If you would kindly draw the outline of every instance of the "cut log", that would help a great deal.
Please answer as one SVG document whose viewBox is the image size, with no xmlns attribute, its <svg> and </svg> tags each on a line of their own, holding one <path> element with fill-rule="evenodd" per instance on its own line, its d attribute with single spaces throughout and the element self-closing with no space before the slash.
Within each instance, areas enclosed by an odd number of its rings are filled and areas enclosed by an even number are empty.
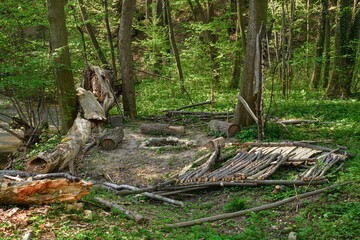
<svg viewBox="0 0 360 240">
<path fill-rule="evenodd" d="M 141 133 L 145 134 L 162 135 L 175 135 L 180 136 L 185 134 L 185 131 L 184 126 L 171 126 L 167 124 L 142 124 L 140 128 L 141 132 Z"/>
<path fill-rule="evenodd" d="M 28 180 L 14 182 L 4 179 L 1 181 L 0 190 L 0 204 L 12 204 L 23 205 L 44 204 L 48 204 L 58 202 L 73 202 L 77 201 L 82 197 L 90 194 L 91 190 L 92 184 L 83 180 L 78 181 L 74 181 L 64 178 L 60 178 L 56 179 L 49 179 L 26 181 Z"/>
<path fill-rule="evenodd" d="M 215 148 L 218 144 L 220 147 L 224 147 L 225 145 L 225 138 L 221 137 L 214 139 L 210 141 L 207 143 L 206 143 L 205 147 L 211 150 L 214 149 L 215 149 Z"/>
<path fill-rule="evenodd" d="M 111 150 L 115 149 L 118 144 L 119 143 L 123 140 L 124 136 L 124 131 L 122 127 L 116 127 L 103 135 L 100 140 L 100 145 L 103 149 L 107 150 Z"/>
<path fill-rule="evenodd" d="M 27 162 L 26 170 L 30 172 L 39 173 L 47 173 L 51 172 L 55 170 L 62 170 L 69 165 L 70 162 L 73 161 L 78 154 L 81 148 L 86 142 L 89 139 L 91 131 L 91 123 L 87 120 L 80 117 L 77 117 L 72 127 L 67 134 L 62 140 L 60 144 L 58 144 L 54 150 L 47 152 L 41 152 L 36 157 L 30 158 Z"/>
<path fill-rule="evenodd" d="M 84 118 L 89 120 L 93 119 L 94 120 L 104 120 L 106 119 L 105 112 L 103 108 L 97 100 L 93 93 L 84 89 L 80 87 L 76 89 L 79 102 L 84 113 Z"/>
<path fill-rule="evenodd" d="M 208 125 L 211 131 L 217 132 L 221 132 L 221 133 L 226 135 L 228 138 L 233 137 L 236 133 L 240 131 L 240 126 L 236 124 L 223 121 L 215 120 L 211 120 Z"/>
</svg>

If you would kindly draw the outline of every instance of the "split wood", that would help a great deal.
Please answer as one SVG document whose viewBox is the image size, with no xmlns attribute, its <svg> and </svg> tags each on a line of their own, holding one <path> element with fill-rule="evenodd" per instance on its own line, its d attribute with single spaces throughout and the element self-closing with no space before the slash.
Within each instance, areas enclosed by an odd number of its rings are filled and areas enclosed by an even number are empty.
<svg viewBox="0 0 360 240">
<path fill-rule="evenodd" d="M 148 197 L 166 202 L 171 204 L 176 205 L 183 207 L 184 205 L 184 203 L 180 201 L 175 200 L 157 195 L 152 193 L 146 192 L 144 192 L 140 194 Z M 105 185 L 103 186 L 116 190 L 126 189 L 131 190 L 139 190 L 141 189 L 128 185 L 118 185 L 111 183 L 106 182 L 102 184 Z"/>
<path fill-rule="evenodd" d="M 200 224 L 207 222 L 212 222 L 220 220 L 233 218 L 241 216 L 248 214 L 252 212 L 256 212 L 273 208 L 278 207 L 287 203 L 306 198 L 322 193 L 328 190 L 332 189 L 349 184 L 350 184 L 350 182 L 346 182 L 341 184 L 336 184 L 317 190 L 298 195 L 291 197 L 272 203 L 240 211 L 226 214 L 222 214 L 210 217 L 202 218 L 190 221 L 171 224 L 166 225 L 166 227 L 172 228 L 183 227 L 187 227 Z"/>
<path fill-rule="evenodd" d="M 148 222 L 148 219 L 145 218 L 141 215 L 128 210 L 113 202 L 108 201 L 98 197 L 95 197 L 94 200 L 104 205 L 108 208 L 114 208 L 125 214 L 128 219 L 133 220 L 138 223 L 140 224 L 144 224 Z"/>
</svg>

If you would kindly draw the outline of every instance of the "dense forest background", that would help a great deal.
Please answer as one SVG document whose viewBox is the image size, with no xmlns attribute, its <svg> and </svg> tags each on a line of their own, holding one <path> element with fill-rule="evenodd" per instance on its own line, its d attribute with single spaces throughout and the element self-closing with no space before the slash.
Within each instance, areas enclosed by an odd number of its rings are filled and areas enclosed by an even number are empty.
<svg viewBox="0 0 360 240">
<path fill-rule="evenodd" d="M 82 72 L 87 62 L 97 65 L 103 65 L 114 70 L 114 91 L 120 91 L 119 86 L 123 85 L 123 97 L 125 113 L 132 117 L 153 112 L 149 103 L 142 103 L 144 93 L 155 96 L 166 90 L 155 84 L 164 80 L 173 86 L 167 96 L 174 99 L 171 105 L 179 105 L 198 101 L 211 100 L 225 103 L 227 110 L 236 108 L 236 91 L 251 81 L 246 70 L 255 65 L 255 60 L 246 55 L 247 35 L 256 34 L 259 29 L 253 29 L 251 23 L 258 19 L 257 28 L 263 21 L 262 59 L 262 71 L 264 75 L 266 94 L 270 94 L 271 89 L 280 90 L 282 98 L 286 99 L 302 90 L 306 92 L 317 92 L 321 97 L 338 98 L 353 97 L 359 90 L 359 62 L 357 57 L 359 34 L 359 7 L 357 1 L 266 1 L 253 7 L 252 14 L 248 1 L 137 1 L 132 22 L 127 20 L 120 14 L 127 6 L 120 1 L 66 1 L 65 7 L 66 19 L 66 31 L 58 34 L 67 36 L 71 59 L 70 69 L 75 78 L 75 83 L 79 84 Z M 1 87 L 3 95 L 22 101 L 39 97 L 39 101 L 57 102 L 56 86 L 53 60 L 58 54 L 62 54 L 62 48 L 53 49 L 50 43 L 50 29 L 45 2 L 4 1 L 1 6 Z M 128 24 L 131 37 L 131 45 L 127 45 L 121 38 Z M 151 94 L 143 87 L 152 85 Z M 206 94 L 199 99 L 199 89 Z M 126 71 L 128 63 L 132 71 Z M 136 95 L 133 89 L 136 84 L 137 90 Z M 127 52 L 133 55 L 130 60 Z M 254 54 L 257 49 L 250 49 Z M 163 108 L 159 106 L 157 112 Z M 240 125 L 249 125 L 244 122 Z"/>
<path fill-rule="evenodd" d="M 349 184 L 295 206 L 287 206 L 275 211 L 264 211 L 242 218 L 230 219 L 217 224 L 207 224 L 186 229 L 163 229 L 158 227 L 170 222 L 206 216 L 212 213 L 240 210 L 275 201 L 317 188 L 313 186 L 280 188 L 278 195 L 271 186 L 250 189 L 239 188 L 194 194 L 186 207 L 175 209 L 170 206 L 144 206 L 143 199 L 130 199 L 133 209 L 153 213 L 152 225 L 144 227 L 125 221 L 123 215 L 107 215 L 95 208 L 89 198 L 84 200 L 84 205 L 95 213 L 93 218 L 87 218 L 82 207 L 50 207 L 48 215 L 35 217 L 30 224 L 36 237 L 51 234 L 61 239 L 115 239 L 119 238 L 130 239 L 287 239 L 289 234 L 295 232 L 299 239 L 353 239 L 359 236 L 358 222 L 359 218 L 360 110 L 359 98 L 360 86 L 360 0 L 133 0 L 2 0 L 0 6 L 0 129 L 18 138 L 25 147 L 13 155 L 13 168 L 22 170 L 25 160 L 45 149 L 54 148 L 72 125 L 79 108 L 75 89 L 80 86 L 88 66 L 98 66 L 109 71 L 113 94 L 117 96 L 118 103 L 109 111 L 110 115 L 124 115 L 125 125 L 135 131 L 141 121 L 161 122 L 183 125 L 215 137 L 220 134 L 208 131 L 207 121 L 191 113 L 223 114 L 226 120 L 241 125 L 241 130 L 234 138 L 241 143 L 256 140 L 273 141 L 288 140 L 316 143 L 352 153 L 352 158 L 342 164 L 328 178 L 329 182 L 351 182 Z M 187 108 L 189 116 L 171 119 L 165 112 L 198 103 L 197 108 Z M 4 230 L 4 240 L 24 233 L 0 221 L 0 230 Z M 294 177 L 285 169 L 275 177 Z M 284 125 L 282 120 L 300 120 L 299 124 Z M 97 161 L 106 157 L 95 151 L 93 158 Z M 54 223 L 62 213 L 68 220 Z M 244 100 L 256 116 L 250 116 Z M 99 192 L 110 198 L 116 199 L 107 192 Z M 78 215 L 76 221 L 69 218 Z M 44 222 L 51 223 L 48 228 Z"/>
</svg>

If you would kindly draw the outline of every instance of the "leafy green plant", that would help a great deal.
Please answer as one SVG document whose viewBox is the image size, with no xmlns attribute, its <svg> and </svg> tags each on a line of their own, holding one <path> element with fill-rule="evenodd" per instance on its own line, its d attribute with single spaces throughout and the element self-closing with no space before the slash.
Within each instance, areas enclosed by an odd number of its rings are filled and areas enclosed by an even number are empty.
<svg viewBox="0 0 360 240">
<path fill-rule="evenodd" d="M 243 210 L 247 208 L 248 208 L 248 199 L 246 198 L 234 198 L 223 207 L 224 212 L 234 212 Z"/>
</svg>

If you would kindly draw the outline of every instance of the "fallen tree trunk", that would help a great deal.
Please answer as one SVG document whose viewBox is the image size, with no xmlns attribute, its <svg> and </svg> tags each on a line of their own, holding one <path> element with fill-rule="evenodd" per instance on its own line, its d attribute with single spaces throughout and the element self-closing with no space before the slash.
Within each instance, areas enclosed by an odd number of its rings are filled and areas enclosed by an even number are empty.
<svg viewBox="0 0 360 240">
<path fill-rule="evenodd" d="M 171 126 L 167 124 L 142 124 L 140 127 L 141 133 L 145 134 L 164 135 L 176 135 L 180 136 L 185 134 L 185 131 L 184 126 Z"/>
<path fill-rule="evenodd" d="M 113 129 L 103 135 L 100 140 L 100 145 L 103 149 L 107 150 L 111 150 L 115 149 L 118 144 L 119 143 L 123 140 L 124 136 L 124 131 L 122 127 L 117 127 Z"/>
<path fill-rule="evenodd" d="M 208 125 L 210 130 L 215 132 L 219 132 L 226 135 L 227 138 L 233 137 L 236 133 L 240 131 L 240 126 L 236 124 L 218 120 L 211 120 Z"/>
<path fill-rule="evenodd" d="M 195 220 L 166 225 L 166 227 L 172 228 L 179 227 L 187 227 L 208 222 L 212 222 L 220 220 L 233 218 L 245 215 L 252 212 L 256 212 L 273 208 L 286 204 L 293 201 L 301 199 L 310 197 L 324 192 L 331 189 L 348 184 L 351 182 L 347 182 L 340 184 L 336 184 L 317 190 L 298 195 L 291 197 L 272 203 L 240 211 L 226 214 L 222 214 L 210 217 L 197 219 Z"/>
<path fill-rule="evenodd" d="M 40 179 L 45 176 L 39 176 L 40 180 L 35 180 L 31 178 L 28 181 L 18 177 L 10 177 L 6 175 L 2 175 L 2 179 L 0 179 L 0 204 L 12 204 L 23 205 L 44 204 L 48 204 L 56 202 L 73 202 L 77 201 L 82 197 L 90 194 L 91 190 L 92 184 L 83 180 L 63 178 L 49 179 Z M 32 177 L 36 179 L 36 176 Z"/>
<path fill-rule="evenodd" d="M 26 171 L 37 173 L 48 173 L 54 171 L 60 171 L 64 169 L 68 166 L 71 161 L 73 161 L 80 151 L 81 148 L 86 142 L 90 136 L 91 132 L 91 122 L 78 116 L 75 121 L 72 127 L 69 131 L 67 135 L 63 138 L 60 144 L 58 144 L 54 150 L 47 152 L 42 152 L 27 161 Z"/>
</svg>

